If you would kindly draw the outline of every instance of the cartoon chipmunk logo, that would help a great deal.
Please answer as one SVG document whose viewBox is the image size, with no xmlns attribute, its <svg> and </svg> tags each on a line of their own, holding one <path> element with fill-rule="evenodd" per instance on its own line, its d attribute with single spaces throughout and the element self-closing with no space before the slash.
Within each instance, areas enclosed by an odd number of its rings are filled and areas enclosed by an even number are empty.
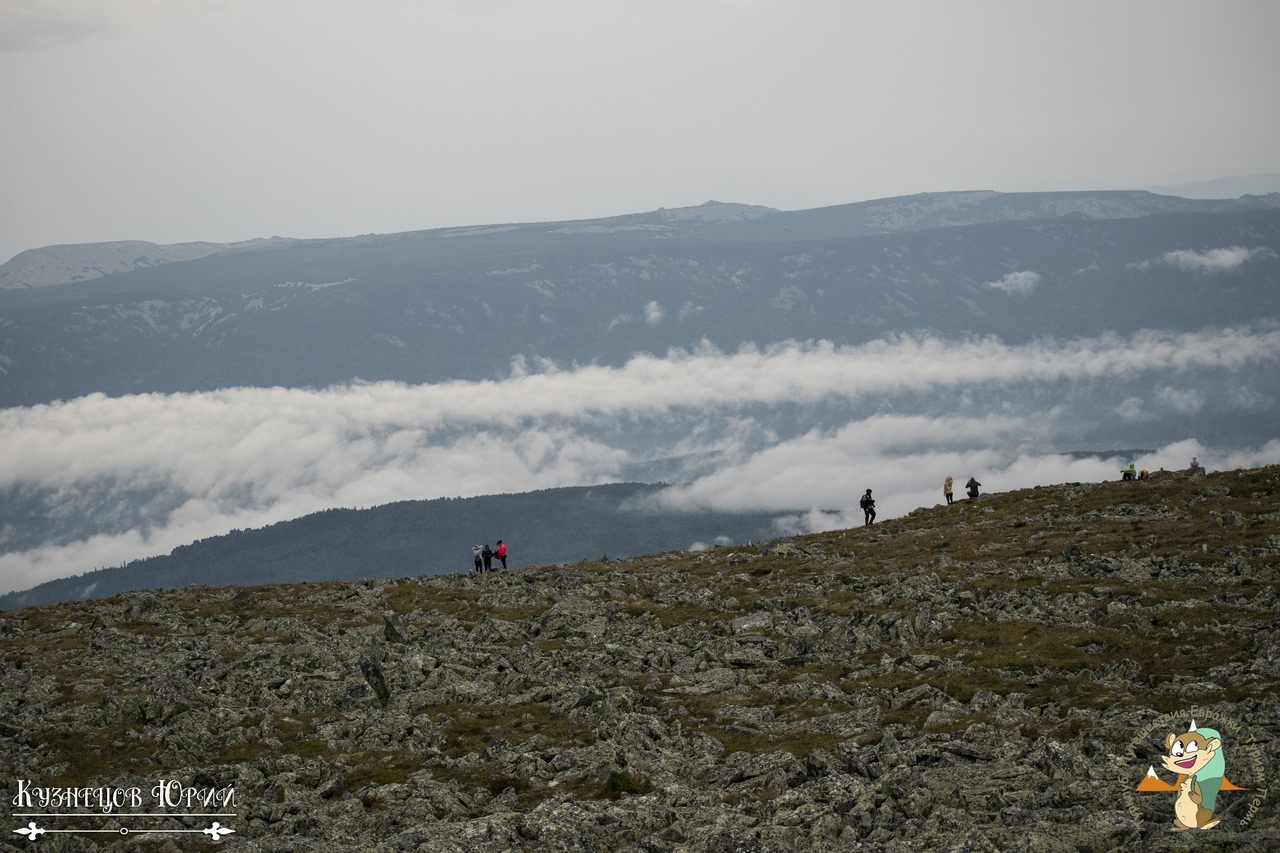
<svg viewBox="0 0 1280 853">
<path fill-rule="evenodd" d="M 1218 793 L 1223 790 L 1244 790 L 1225 778 L 1225 760 L 1221 734 L 1214 728 L 1198 728 L 1193 718 L 1187 732 L 1182 734 L 1170 733 L 1165 740 L 1164 749 L 1168 752 L 1160 759 L 1164 768 L 1177 776 L 1177 781 L 1172 785 L 1157 778 L 1154 768 L 1149 768 L 1147 776 L 1138 787 L 1138 791 L 1176 791 L 1173 831 L 1196 829 L 1208 830 L 1219 824 L 1221 819 L 1214 816 Z"/>
<path fill-rule="evenodd" d="M 1175 803 L 1174 830 L 1209 829 L 1221 822 L 1213 814 L 1217 797 L 1223 781 L 1225 766 L 1221 737 L 1217 730 L 1209 728 L 1197 729 L 1193 720 L 1188 732 L 1181 735 L 1169 733 L 1164 746 L 1169 753 L 1161 759 L 1165 769 L 1180 775 Z"/>
</svg>

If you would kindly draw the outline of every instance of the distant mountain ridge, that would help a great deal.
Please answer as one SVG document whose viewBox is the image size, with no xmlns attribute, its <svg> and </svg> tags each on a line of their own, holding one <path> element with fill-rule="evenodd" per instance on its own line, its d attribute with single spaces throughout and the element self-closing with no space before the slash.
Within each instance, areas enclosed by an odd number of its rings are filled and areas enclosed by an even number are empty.
<svg viewBox="0 0 1280 853">
<path fill-rule="evenodd" d="M 1180 196 L 1191 199 L 1210 199 L 1237 198 L 1248 195 L 1257 196 L 1280 192 L 1280 173 L 1258 174 L 1231 176 L 1201 181 L 1191 181 L 1168 185 L 1145 187 L 1147 191 L 1160 194 Z"/>
<path fill-rule="evenodd" d="M 851 344 L 925 330 L 949 338 L 992 334 L 1010 342 L 1155 328 L 1185 331 L 1209 325 L 1236 325 L 1276 316 L 1275 286 L 1280 277 L 1280 195 L 1225 201 L 1191 201 L 1141 192 L 1005 194 L 938 193 L 794 212 L 719 203 L 594 220 L 449 229 L 334 239 L 272 242 L 55 286 L 0 290 L 0 407 L 25 406 L 92 394 L 198 391 L 237 386 L 321 387 L 358 380 L 421 383 L 506 376 L 514 360 L 617 365 L 638 353 L 700 346 L 703 340 L 723 349 L 792 339 Z M 1162 260 L 1234 248 L 1240 262 L 1230 269 L 1180 266 Z M 1010 273 L 1035 282 L 1034 293 L 1001 289 Z"/>
<path fill-rule="evenodd" d="M 195 242 L 165 245 L 142 241 L 121 241 L 47 246 L 22 252 L 0 266 L 0 289 L 24 289 L 54 286 L 90 280 L 139 269 L 192 260 L 223 252 L 263 248 L 288 242 L 285 238 L 275 237 L 231 243 Z"/>
<path fill-rule="evenodd" d="M 515 231 L 583 235 L 645 234 L 656 237 L 760 238 L 771 234 L 792 239 L 822 239 L 997 222 L 1052 218 L 1075 215 L 1095 219 L 1115 219 L 1171 213 L 1242 211 L 1280 207 L 1280 193 L 1231 199 L 1194 200 L 1139 191 L 1116 191 L 1041 193 L 1001 193 L 994 190 L 928 193 L 790 212 L 763 206 L 710 201 L 701 205 L 595 219 L 560 222 L 482 225 L 403 234 L 435 234 L 452 237 L 478 237 Z M 225 252 L 267 248 L 300 241 L 276 237 L 231 243 L 197 242 L 163 245 L 142 241 L 125 241 L 47 246 L 24 251 L 0 266 L 0 289 L 29 289 L 88 281 L 110 275 L 197 259 Z M 372 237 L 404 236 L 391 234 L 321 240 L 326 243 L 363 242 Z"/>
</svg>

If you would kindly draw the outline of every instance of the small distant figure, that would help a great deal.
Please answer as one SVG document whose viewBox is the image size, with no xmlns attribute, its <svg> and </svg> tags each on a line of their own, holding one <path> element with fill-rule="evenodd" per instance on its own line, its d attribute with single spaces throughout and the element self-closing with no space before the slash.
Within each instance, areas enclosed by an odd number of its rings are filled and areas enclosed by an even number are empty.
<svg viewBox="0 0 1280 853">
<path fill-rule="evenodd" d="M 1127 467 L 1121 470 L 1122 476 L 1122 480 L 1127 481 L 1136 479 L 1137 473 L 1134 462 L 1130 462 Z"/>
<path fill-rule="evenodd" d="M 873 524 L 876 517 L 875 505 L 875 501 L 872 496 L 872 490 L 868 488 L 860 500 L 860 506 L 864 512 L 864 526 Z"/>
<path fill-rule="evenodd" d="M 485 543 L 481 552 L 483 564 L 483 571 L 487 573 L 492 570 L 492 559 L 493 553 L 488 543 Z"/>
<path fill-rule="evenodd" d="M 1195 471 L 1202 469 L 1197 456 L 1193 456 L 1190 466 L 1190 470 Z"/>
<path fill-rule="evenodd" d="M 953 480 L 952 476 L 948 474 L 945 479 L 943 491 L 946 502 L 949 505 L 953 503 Z"/>
<path fill-rule="evenodd" d="M 497 546 L 494 551 L 493 556 L 500 560 L 503 569 L 507 569 L 507 556 L 508 552 L 503 540 L 499 539 L 497 542 Z"/>
<path fill-rule="evenodd" d="M 982 484 L 977 481 L 975 477 L 970 477 L 966 485 L 969 499 L 976 499 L 979 495 L 979 490 Z"/>
<path fill-rule="evenodd" d="M 474 567 L 474 572 L 478 573 L 482 571 L 482 545 L 477 545 L 473 547 Z"/>
</svg>

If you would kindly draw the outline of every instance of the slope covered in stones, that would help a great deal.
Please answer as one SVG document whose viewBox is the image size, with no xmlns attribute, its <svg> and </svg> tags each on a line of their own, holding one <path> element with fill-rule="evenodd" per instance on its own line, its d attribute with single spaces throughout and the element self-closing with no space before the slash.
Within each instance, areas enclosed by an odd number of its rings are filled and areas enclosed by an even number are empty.
<svg viewBox="0 0 1280 853">
<path fill-rule="evenodd" d="M 948 850 L 1277 849 L 1280 835 L 1274 798 L 1261 798 L 1280 776 L 1280 589 L 1280 467 L 1238 472 L 1159 472 L 1148 482 L 1048 486 L 926 509 L 870 527 L 719 549 L 472 576 L 126 593 L 107 600 L 31 607 L 0 617 L 3 775 L 42 786 L 151 787 L 161 778 L 234 791 L 231 850 Z M 1249 790 L 1219 796 L 1220 826 L 1204 832 L 1172 833 L 1173 795 L 1135 792 L 1149 765 L 1159 766 L 1165 731 L 1186 731 L 1188 709 L 1223 732 L 1230 780 Z M 41 850 L 136 849 L 136 839 L 70 834 L 42 836 Z M 200 828 L 198 819 L 149 818 L 151 828 Z M 22 824 L 10 795 L 5 798 L 7 843 Z M 181 836 L 155 835 L 145 849 L 181 849 Z M 95 818 L 94 827 L 141 826 L 143 819 Z"/>
</svg>

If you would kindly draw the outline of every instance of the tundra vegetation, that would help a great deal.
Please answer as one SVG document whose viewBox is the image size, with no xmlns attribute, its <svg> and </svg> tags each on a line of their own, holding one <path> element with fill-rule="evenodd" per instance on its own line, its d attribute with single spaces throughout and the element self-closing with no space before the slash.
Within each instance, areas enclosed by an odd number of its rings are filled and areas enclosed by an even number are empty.
<svg viewBox="0 0 1280 853">
<path fill-rule="evenodd" d="M 712 549 L 472 575 L 131 592 L 96 601 L 43 605 L 0 615 L 0 767 L 6 779 L 44 786 L 143 787 L 165 778 L 204 788 L 235 788 L 235 849 L 501 850 L 1182 849 L 1187 835 L 1172 833 L 1173 795 L 1134 792 L 1150 764 L 1158 766 L 1165 733 L 1191 724 L 1178 714 L 1193 707 L 1224 734 L 1228 778 L 1246 791 L 1220 794 L 1212 843 L 1249 851 L 1280 848 L 1275 798 L 1258 799 L 1280 780 L 1280 466 L 1245 471 L 1156 473 L 1150 481 L 1045 486 L 923 509 L 872 526 Z M 136 849 L 137 839 L 65 834 L 40 838 L 45 850 Z M 140 827 L 143 819 L 104 815 L 92 828 Z M 153 828 L 200 828 L 199 819 L 148 818 Z M 179 849 L 179 836 L 156 835 L 154 849 Z"/>
</svg>

